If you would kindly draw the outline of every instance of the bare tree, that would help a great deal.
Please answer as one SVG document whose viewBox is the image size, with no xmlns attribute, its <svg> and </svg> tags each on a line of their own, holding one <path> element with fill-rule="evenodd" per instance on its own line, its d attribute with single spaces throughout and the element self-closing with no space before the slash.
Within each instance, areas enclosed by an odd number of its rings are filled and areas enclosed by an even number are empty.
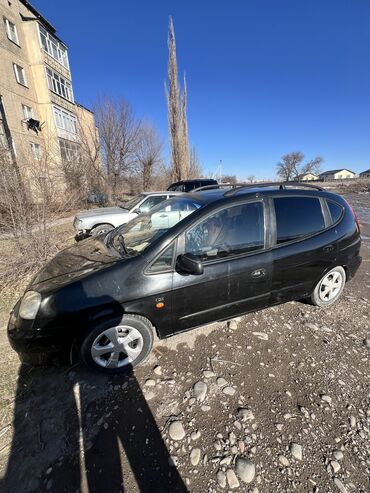
<svg viewBox="0 0 370 493">
<path fill-rule="evenodd" d="M 188 178 L 189 172 L 189 150 L 188 129 L 186 112 L 187 108 L 187 95 L 186 82 L 184 77 L 184 88 L 182 94 L 179 86 L 175 36 L 172 18 L 170 16 L 168 40 L 169 59 L 168 66 L 168 78 L 169 84 L 166 88 L 166 92 L 168 109 L 168 116 L 170 139 L 172 167 L 172 179 L 175 181 Z"/>
<path fill-rule="evenodd" d="M 309 173 L 315 174 L 319 174 L 320 172 L 321 165 L 324 160 L 321 156 L 316 156 L 315 158 L 311 160 L 304 163 L 300 171 L 300 175 L 303 175 Z"/>
<path fill-rule="evenodd" d="M 277 165 L 277 173 L 279 177 L 285 181 L 299 181 L 302 174 L 309 173 L 317 173 L 323 160 L 319 155 L 312 160 L 304 163 L 305 155 L 301 152 L 292 152 L 287 154 L 283 155 L 280 161 Z"/>
<path fill-rule="evenodd" d="M 86 191 L 98 190 L 100 191 L 108 188 L 106 169 L 103 168 L 102 158 L 101 154 L 102 148 L 98 128 L 96 127 L 93 119 L 89 123 L 83 117 L 83 113 L 77 112 L 78 117 L 77 121 L 78 125 L 79 145 L 77 160 L 81 168 L 83 173 Z"/>
<path fill-rule="evenodd" d="M 162 144 L 158 135 L 154 128 L 148 124 L 144 124 L 141 128 L 136 153 L 136 168 L 139 175 L 143 190 L 149 190 L 153 182 L 157 167 L 162 160 L 161 156 L 162 150 Z"/>
<path fill-rule="evenodd" d="M 255 175 L 250 175 L 247 177 L 247 181 L 250 183 L 252 183 L 256 182 L 256 178 Z"/>
<path fill-rule="evenodd" d="M 202 174 L 202 168 L 198 155 L 196 151 L 195 146 L 192 146 L 190 153 L 189 171 L 188 178 L 190 179 L 199 178 Z"/>
<path fill-rule="evenodd" d="M 108 97 L 105 97 L 97 102 L 95 106 L 95 115 L 100 134 L 102 155 L 106 170 L 108 184 L 111 194 L 116 194 L 118 184 L 121 178 L 127 174 L 131 173 L 135 165 L 136 152 L 140 130 L 141 123 L 136 119 L 128 102 L 123 99 L 114 100 Z"/>
</svg>

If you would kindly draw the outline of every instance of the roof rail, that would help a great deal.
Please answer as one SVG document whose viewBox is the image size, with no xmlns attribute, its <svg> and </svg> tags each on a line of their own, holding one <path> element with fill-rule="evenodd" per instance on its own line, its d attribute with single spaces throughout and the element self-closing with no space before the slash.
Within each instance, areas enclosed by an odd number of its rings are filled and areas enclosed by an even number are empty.
<svg viewBox="0 0 370 493">
<path fill-rule="evenodd" d="M 282 190 L 288 187 L 303 188 L 308 188 L 315 189 L 321 191 L 325 190 L 321 187 L 316 185 L 309 184 L 305 184 L 301 182 L 264 182 L 258 183 L 259 182 L 251 184 L 236 184 L 231 190 L 227 190 L 224 194 L 224 196 L 230 196 L 243 189 L 253 188 L 278 187 Z"/>
<path fill-rule="evenodd" d="M 196 188 L 190 191 L 190 193 L 195 192 L 212 189 L 215 189 L 223 187 L 233 187 L 238 185 L 240 184 L 222 183 L 220 184 L 212 184 Z"/>
</svg>

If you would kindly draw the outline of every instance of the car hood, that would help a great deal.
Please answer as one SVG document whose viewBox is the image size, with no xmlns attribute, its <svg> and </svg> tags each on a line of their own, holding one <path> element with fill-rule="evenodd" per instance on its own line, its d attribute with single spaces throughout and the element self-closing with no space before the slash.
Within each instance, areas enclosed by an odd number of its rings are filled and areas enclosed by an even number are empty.
<svg viewBox="0 0 370 493">
<path fill-rule="evenodd" d="M 33 286 L 48 281 L 49 286 L 64 284 L 72 281 L 92 271 L 99 270 L 108 266 L 122 258 L 110 253 L 101 239 L 89 238 L 61 251 L 39 271 L 29 286 Z"/>
<path fill-rule="evenodd" d="M 81 219 L 98 216 L 96 215 L 102 216 L 116 214 L 125 214 L 129 213 L 129 210 L 118 207 L 109 207 L 105 208 L 98 208 L 89 210 L 82 212 L 81 212 L 76 215 L 77 219 Z"/>
</svg>

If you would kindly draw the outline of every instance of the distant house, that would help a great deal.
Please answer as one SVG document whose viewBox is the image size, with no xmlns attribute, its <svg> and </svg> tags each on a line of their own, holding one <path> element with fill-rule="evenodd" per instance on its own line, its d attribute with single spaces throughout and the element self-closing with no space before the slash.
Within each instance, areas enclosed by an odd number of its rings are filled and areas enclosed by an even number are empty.
<svg viewBox="0 0 370 493">
<path fill-rule="evenodd" d="M 319 176 L 312 173 L 306 173 L 299 176 L 299 178 L 300 181 L 311 181 L 318 180 L 319 178 Z"/>
<path fill-rule="evenodd" d="M 351 179 L 356 177 L 356 173 L 352 172 L 351 170 L 345 169 L 337 169 L 335 170 L 330 170 L 320 174 L 319 179 L 324 181 L 335 180 L 347 179 Z"/>
<path fill-rule="evenodd" d="M 370 178 L 370 169 L 367 170 L 362 172 L 358 175 L 362 178 Z"/>
</svg>

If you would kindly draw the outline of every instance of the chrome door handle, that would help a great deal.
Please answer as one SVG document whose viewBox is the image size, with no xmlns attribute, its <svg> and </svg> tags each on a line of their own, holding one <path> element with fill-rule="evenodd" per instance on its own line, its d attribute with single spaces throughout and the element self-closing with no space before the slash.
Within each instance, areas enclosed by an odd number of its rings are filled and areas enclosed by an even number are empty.
<svg viewBox="0 0 370 493">
<path fill-rule="evenodd" d="M 258 278 L 262 277 L 266 275 L 266 270 L 264 268 L 260 268 L 255 270 L 251 273 L 251 277 L 254 278 Z"/>
</svg>

